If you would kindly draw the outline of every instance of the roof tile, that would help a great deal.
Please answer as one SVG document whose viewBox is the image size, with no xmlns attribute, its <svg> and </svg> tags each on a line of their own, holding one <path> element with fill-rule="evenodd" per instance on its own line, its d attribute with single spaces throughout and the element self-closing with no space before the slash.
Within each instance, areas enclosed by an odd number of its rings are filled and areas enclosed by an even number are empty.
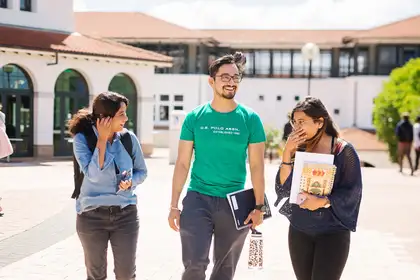
<svg viewBox="0 0 420 280">
<path fill-rule="evenodd" d="M 55 51 L 78 54 L 101 56 L 115 58 L 131 59 L 147 61 L 171 63 L 173 58 L 153 52 L 129 46 L 108 40 L 100 39 L 87 36 L 76 33 L 71 34 L 37 30 L 14 27 L 6 26 L 0 26 L 0 46 L 15 48 L 21 48 L 45 51 Z"/>
</svg>

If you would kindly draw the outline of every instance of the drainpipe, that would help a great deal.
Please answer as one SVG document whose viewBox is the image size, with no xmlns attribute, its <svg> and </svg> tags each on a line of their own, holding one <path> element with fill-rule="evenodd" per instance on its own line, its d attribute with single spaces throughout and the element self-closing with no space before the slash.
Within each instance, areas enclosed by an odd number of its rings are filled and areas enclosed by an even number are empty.
<svg viewBox="0 0 420 280">
<path fill-rule="evenodd" d="M 357 116 L 358 118 L 357 110 L 357 106 L 358 98 L 357 100 L 358 94 L 358 81 L 354 81 L 353 92 L 353 127 L 357 127 Z"/>
</svg>

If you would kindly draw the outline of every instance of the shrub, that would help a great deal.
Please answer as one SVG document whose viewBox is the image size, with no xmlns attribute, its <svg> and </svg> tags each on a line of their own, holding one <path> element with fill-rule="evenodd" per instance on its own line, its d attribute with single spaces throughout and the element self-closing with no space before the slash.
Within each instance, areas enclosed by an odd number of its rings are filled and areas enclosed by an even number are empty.
<svg viewBox="0 0 420 280">
<path fill-rule="evenodd" d="M 397 159 L 397 140 L 395 134 L 395 128 L 400 119 L 401 114 L 404 112 L 409 112 L 412 120 L 414 120 L 416 116 L 420 114 L 420 59 L 412 59 L 402 67 L 393 70 L 388 81 L 384 84 L 382 92 L 375 98 L 373 113 L 373 122 L 379 139 L 385 142 L 388 146 L 390 158 L 395 163 Z"/>
</svg>

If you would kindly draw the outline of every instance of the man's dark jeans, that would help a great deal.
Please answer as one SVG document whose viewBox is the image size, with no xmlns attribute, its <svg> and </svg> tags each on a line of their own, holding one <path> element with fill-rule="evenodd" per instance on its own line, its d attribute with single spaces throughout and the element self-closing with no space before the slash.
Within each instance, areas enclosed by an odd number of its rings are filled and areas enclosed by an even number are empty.
<svg viewBox="0 0 420 280">
<path fill-rule="evenodd" d="M 139 223 L 136 205 L 131 205 L 120 209 L 122 208 L 116 206 L 108 207 L 102 207 L 77 215 L 76 226 L 77 232 L 83 247 L 87 274 L 87 280 L 103 280 L 107 278 L 107 253 L 108 243 L 110 241 L 114 257 L 114 270 L 117 280 L 134 280 L 136 277 L 136 253 L 139 227 Z"/>
<path fill-rule="evenodd" d="M 416 148 L 415 151 L 416 156 L 415 161 L 415 170 L 418 170 L 419 166 L 420 158 L 420 147 L 418 148 Z"/>
<path fill-rule="evenodd" d="M 213 233 L 214 235 L 214 268 L 210 280 L 232 280 L 234 276 L 237 264 L 239 260 L 249 229 L 237 230 L 235 225 L 230 207 L 226 198 L 208 196 L 193 191 L 189 191 L 183 201 L 183 208 L 180 219 L 180 228 L 182 248 L 182 256 L 185 269 L 181 280 L 205 280 L 205 274 L 209 261 L 209 254 Z"/>
</svg>

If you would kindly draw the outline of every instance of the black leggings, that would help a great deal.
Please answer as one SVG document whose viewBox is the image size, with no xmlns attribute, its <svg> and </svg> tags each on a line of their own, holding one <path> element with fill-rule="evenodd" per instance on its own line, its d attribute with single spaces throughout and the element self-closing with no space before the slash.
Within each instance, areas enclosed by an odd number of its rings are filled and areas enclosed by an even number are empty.
<svg viewBox="0 0 420 280">
<path fill-rule="evenodd" d="M 349 254 L 350 238 L 350 231 L 343 231 L 327 234 L 323 234 L 312 236 L 298 230 L 290 226 L 288 239 L 289 245 L 289 250 L 293 267 L 297 280 L 339 280 L 345 266 Z"/>
</svg>

